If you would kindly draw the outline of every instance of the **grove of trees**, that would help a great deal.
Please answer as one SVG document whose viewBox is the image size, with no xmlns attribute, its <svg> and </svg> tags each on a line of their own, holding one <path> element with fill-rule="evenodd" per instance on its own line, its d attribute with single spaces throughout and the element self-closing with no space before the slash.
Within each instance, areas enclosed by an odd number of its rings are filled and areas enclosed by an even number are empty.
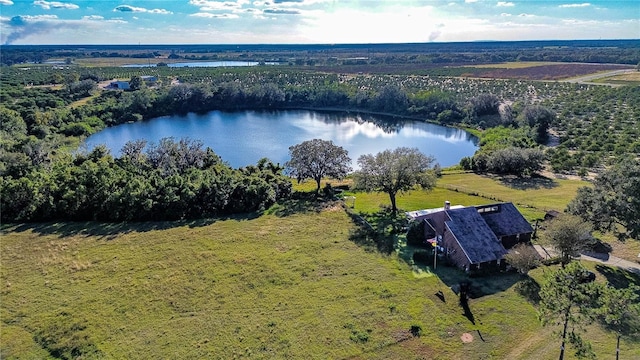
<svg viewBox="0 0 640 360">
<path fill-rule="evenodd" d="M 291 182 L 282 173 L 284 169 L 264 159 L 254 165 L 232 170 L 211 149 L 203 148 L 201 142 L 182 139 L 178 141 L 167 137 L 156 144 L 147 145 L 143 140 L 125 144 L 121 158 L 114 158 L 105 147 L 100 146 L 88 152 L 59 156 L 48 165 L 46 170 L 31 170 L 18 177 L 1 177 L 0 201 L 2 222 L 21 221 L 42 221 L 59 219 L 112 221 L 169 220 L 202 218 L 240 212 L 249 212 L 265 209 L 280 199 L 287 198 L 291 192 Z"/>
</svg>

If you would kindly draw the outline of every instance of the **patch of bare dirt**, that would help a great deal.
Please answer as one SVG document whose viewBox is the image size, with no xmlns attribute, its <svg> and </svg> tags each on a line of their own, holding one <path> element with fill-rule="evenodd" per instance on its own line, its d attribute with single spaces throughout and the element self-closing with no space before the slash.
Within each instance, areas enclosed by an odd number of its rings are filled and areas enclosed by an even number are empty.
<svg viewBox="0 0 640 360">
<path fill-rule="evenodd" d="M 473 342 L 474 339 L 472 334 L 468 333 L 463 333 L 460 338 L 461 339 L 463 343 L 469 343 Z"/>
</svg>

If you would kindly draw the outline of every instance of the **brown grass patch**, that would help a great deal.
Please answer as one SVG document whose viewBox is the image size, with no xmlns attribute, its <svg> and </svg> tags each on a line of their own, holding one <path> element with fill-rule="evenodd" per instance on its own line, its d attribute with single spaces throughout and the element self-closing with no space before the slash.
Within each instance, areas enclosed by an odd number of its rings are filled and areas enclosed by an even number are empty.
<svg viewBox="0 0 640 360">
<path fill-rule="evenodd" d="M 583 76 L 605 71 L 628 69 L 631 67 L 627 65 L 591 64 L 561 63 L 559 64 L 544 65 L 519 68 L 502 68 L 485 71 L 479 68 L 474 76 L 482 78 L 514 79 L 531 80 L 557 80 Z"/>
</svg>

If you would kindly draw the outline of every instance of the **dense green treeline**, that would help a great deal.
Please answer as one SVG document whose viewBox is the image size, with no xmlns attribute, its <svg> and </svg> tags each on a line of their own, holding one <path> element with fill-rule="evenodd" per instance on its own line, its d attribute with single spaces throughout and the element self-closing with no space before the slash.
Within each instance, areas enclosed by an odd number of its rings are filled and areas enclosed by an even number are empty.
<svg viewBox="0 0 640 360">
<path fill-rule="evenodd" d="M 420 64 L 486 63 L 508 61 L 539 61 L 637 64 L 640 56 L 636 40 L 610 40 L 600 41 L 557 41 L 445 43 L 405 44 L 356 44 L 322 45 L 193 45 L 93 46 L 89 45 L 79 46 L 5 46 L 0 55 L 0 63 L 4 65 L 27 63 L 41 63 L 51 59 L 103 58 L 132 58 L 155 59 L 161 58 L 195 60 L 222 60 L 276 61 L 298 65 L 408 64 Z"/>
<path fill-rule="evenodd" d="M 209 149 L 203 149 L 200 142 L 183 139 L 178 141 L 168 138 L 149 146 L 143 141 L 132 142 L 125 145 L 122 158 L 114 158 L 105 147 L 97 147 L 89 152 L 80 152 L 73 155 L 66 154 L 59 157 L 45 168 L 33 168 L 21 177 L 1 177 L 2 221 L 39 221 L 56 219 L 116 221 L 143 220 L 170 220 L 207 217 L 242 212 L 250 212 L 267 208 L 278 200 L 288 197 L 291 192 L 291 181 L 282 174 L 282 168 L 265 159 L 259 161 L 257 165 L 233 170 Z"/>
</svg>

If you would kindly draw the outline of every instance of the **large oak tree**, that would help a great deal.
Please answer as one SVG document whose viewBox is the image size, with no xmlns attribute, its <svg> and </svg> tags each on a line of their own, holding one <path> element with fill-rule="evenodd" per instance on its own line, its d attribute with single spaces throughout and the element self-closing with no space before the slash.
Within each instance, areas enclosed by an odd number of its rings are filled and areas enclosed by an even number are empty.
<svg viewBox="0 0 640 360">
<path fill-rule="evenodd" d="M 640 239 L 640 162 L 636 160 L 623 161 L 602 173 L 595 179 L 593 187 L 583 187 L 579 189 L 575 199 L 569 203 L 567 210 L 571 213 L 579 216 L 592 223 L 597 230 L 614 230 L 618 224 L 626 230 L 626 235 L 636 239 Z"/>
<path fill-rule="evenodd" d="M 421 186 L 424 190 L 435 187 L 436 177 L 433 167 L 435 159 L 431 156 L 424 155 L 416 148 L 399 147 L 394 150 L 385 150 L 375 155 L 369 154 L 360 156 L 358 160 L 360 168 L 355 174 L 356 188 L 369 191 L 383 192 L 389 194 L 393 213 L 397 213 L 396 197 L 398 193 L 410 190 L 417 186 Z"/>
<path fill-rule="evenodd" d="M 289 147 L 290 159 L 285 165 L 288 174 L 294 177 L 300 182 L 306 179 L 311 179 L 315 180 L 317 185 L 316 192 L 320 189 L 320 183 L 323 178 L 330 177 L 338 179 L 342 179 L 352 170 L 350 166 L 351 159 L 348 155 L 348 151 L 330 141 L 319 139 L 312 139 L 293 146 Z"/>
<path fill-rule="evenodd" d="M 578 217 L 567 214 L 563 214 L 551 221 L 545 230 L 544 235 L 551 244 L 560 254 L 563 266 L 570 262 L 571 258 L 579 255 L 581 251 L 589 248 L 593 243 L 593 239 L 591 235 L 591 229 L 590 225 Z"/>
</svg>

